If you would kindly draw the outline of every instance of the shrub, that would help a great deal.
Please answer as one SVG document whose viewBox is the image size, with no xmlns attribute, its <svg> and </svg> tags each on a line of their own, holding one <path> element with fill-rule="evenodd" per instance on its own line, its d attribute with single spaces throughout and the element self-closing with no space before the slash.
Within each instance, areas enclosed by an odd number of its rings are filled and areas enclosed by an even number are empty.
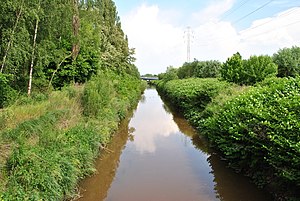
<svg viewBox="0 0 300 201">
<path fill-rule="evenodd" d="M 251 89 L 247 92 L 226 103 L 221 111 L 213 116 L 207 119 L 202 127 L 202 131 L 231 164 L 232 166 L 245 171 L 254 178 L 257 183 L 262 185 L 275 183 L 279 189 L 288 190 L 294 190 L 300 187 L 300 175 L 299 171 L 300 163 L 300 153 L 299 144 L 300 138 L 299 134 L 300 126 L 299 122 L 300 116 L 300 103 L 299 99 L 300 95 L 300 78 L 294 79 L 276 79 L 267 80 L 259 86 Z"/>
<path fill-rule="evenodd" d="M 165 95 L 185 116 L 187 118 L 191 121 L 191 123 L 195 125 L 201 118 L 202 113 L 207 105 L 222 91 L 231 85 L 231 84 L 223 81 L 219 81 L 215 78 L 208 78 L 204 79 L 198 78 L 188 78 L 190 79 L 177 80 L 173 80 L 168 82 L 164 84 L 162 83 L 158 83 L 157 86 L 161 94 Z"/>
</svg>

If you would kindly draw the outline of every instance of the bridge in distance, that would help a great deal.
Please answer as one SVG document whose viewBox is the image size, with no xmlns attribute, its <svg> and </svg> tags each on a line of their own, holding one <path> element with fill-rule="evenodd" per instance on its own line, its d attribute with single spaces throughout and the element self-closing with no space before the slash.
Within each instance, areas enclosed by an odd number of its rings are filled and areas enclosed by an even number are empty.
<svg viewBox="0 0 300 201">
<path fill-rule="evenodd" d="M 157 77 L 143 77 L 142 75 L 141 79 L 144 80 L 149 81 L 156 80 L 160 79 Z"/>
</svg>

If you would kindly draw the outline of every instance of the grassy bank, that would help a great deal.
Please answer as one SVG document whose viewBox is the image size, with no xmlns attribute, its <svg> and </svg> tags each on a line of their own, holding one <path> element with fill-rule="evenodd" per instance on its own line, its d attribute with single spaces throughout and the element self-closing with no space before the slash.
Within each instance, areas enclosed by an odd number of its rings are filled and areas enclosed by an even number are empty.
<svg viewBox="0 0 300 201">
<path fill-rule="evenodd" d="M 183 112 L 185 116 L 194 126 L 198 128 L 200 134 L 204 134 L 215 148 L 220 151 L 221 155 L 227 160 L 229 165 L 237 170 L 251 177 L 256 184 L 262 187 L 267 187 L 273 191 L 274 197 L 278 200 L 296 200 L 299 198 L 300 180 L 299 170 L 300 164 L 300 149 L 299 145 L 300 137 L 299 133 L 300 129 L 299 118 L 300 120 L 300 78 L 283 79 L 277 78 L 272 78 L 256 85 L 255 87 L 242 87 L 218 81 L 217 79 L 197 79 L 175 80 L 164 82 L 160 81 L 157 85 L 160 92 L 164 95 Z"/>
<path fill-rule="evenodd" d="M 0 185 L 1 200 L 60 200 L 74 196 L 77 192 L 76 187 L 78 181 L 94 171 L 93 162 L 98 155 L 102 147 L 106 146 L 114 132 L 118 127 L 119 121 L 126 116 L 127 112 L 133 108 L 137 102 L 143 89 L 141 82 L 137 79 L 125 74 L 121 76 L 111 72 L 103 72 L 96 76 L 83 87 L 69 87 L 59 91 L 53 92 L 47 96 L 28 99 L 24 99 L 1 111 L 0 116 L 0 166 L 1 170 Z"/>
</svg>

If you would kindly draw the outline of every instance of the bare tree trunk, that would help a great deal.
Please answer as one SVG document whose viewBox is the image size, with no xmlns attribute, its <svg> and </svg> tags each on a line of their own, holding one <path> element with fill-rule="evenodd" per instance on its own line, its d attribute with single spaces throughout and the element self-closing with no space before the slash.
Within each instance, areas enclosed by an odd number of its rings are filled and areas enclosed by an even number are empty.
<svg viewBox="0 0 300 201">
<path fill-rule="evenodd" d="M 39 21 L 39 13 L 41 5 L 40 6 L 40 2 L 39 0 L 38 9 L 36 15 L 36 21 L 34 33 L 33 45 L 31 61 L 29 76 L 28 91 L 28 96 L 32 95 L 31 94 L 32 82 L 34 63 L 35 54 L 36 46 L 36 40 L 38 31 Z"/>
<path fill-rule="evenodd" d="M 78 35 L 79 35 L 80 22 L 79 13 L 78 4 L 78 0 L 73 0 L 73 18 L 72 22 L 73 30 L 73 34 L 74 40 L 72 48 L 72 57 L 74 61 L 77 57 L 79 53 L 80 49 L 79 39 Z"/>
<path fill-rule="evenodd" d="M 23 6 L 22 4 L 19 12 L 17 15 L 17 18 L 11 34 L 10 37 L 9 42 L 8 42 L 6 50 L 3 58 L 0 72 L 2 73 L 4 69 L 7 56 L 13 41 L 13 39 L 15 32 L 16 29 L 20 18 L 22 13 Z"/>
<path fill-rule="evenodd" d="M 34 62 L 34 57 L 36 46 L 36 42 L 38 27 L 39 23 L 39 19 L 37 16 L 36 22 L 34 35 L 33 46 L 32 55 L 30 69 L 29 77 L 28 90 L 28 96 L 30 96 L 31 95 L 32 81 L 33 68 Z"/>
</svg>

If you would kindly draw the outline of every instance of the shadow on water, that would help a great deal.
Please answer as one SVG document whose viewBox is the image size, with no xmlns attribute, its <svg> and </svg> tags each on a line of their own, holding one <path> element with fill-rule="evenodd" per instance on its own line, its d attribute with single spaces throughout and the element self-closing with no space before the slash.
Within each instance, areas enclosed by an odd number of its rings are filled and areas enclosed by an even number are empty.
<svg viewBox="0 0 300 201">
<path fill-rule="evenodd" d="M 225 162 L 221 160 L 219 156 L 209 149 L 207 142 L 198 135 L 193 127 L 188 124 L 186 120 L 167 105 L 166 101 L 163 102 L 153 87 L 152 89 L 147 89 L 141 99 L 134 116 L 123 121 L 120 126 L 119 130 L 113 138 L 107 149 L 96 162 L 97 173 L 91 177 L 84 180 L 80 185 L 82 196 L 81 201 L 122 200 L 127 201 L 141 200 L 152 201 L 173 201 L 177 200 L 198 201 L 272 201 L 270 195 L 264 191 L 256 188 L 254 184 L 250 183 L 249 179 L 236 173 L 227 167 Z M 158 135 L 157 132 L 163 133 Z"/>
<path fill-rule="evenodd" d="M 95 161 L 95 165 L 96 173 L 90 177 L 83 180 L 80 184 L 80 192 L 81 196 L 78 200 L 82 201 L 83 200 L 100 200 L 98 201 L 104 200 L 107 196 L 108 190 L 109 190 L 114 179 L 120 162 L 120 157 L 123 151 L 126 146 L 126 142 L 134 140 L 132 133 L 136 130 L 132 127 L 128 128 L 129 121 L 133 114 L 132 112 L 128 117 L 121 122 L 118 130 L 114 135 L 112 139 L 110 144 L 108 145 L 106 149 L 101 151 L 101 156 Z M 143 101 L 143 94 L 140 101 Z"/>
</svg>

